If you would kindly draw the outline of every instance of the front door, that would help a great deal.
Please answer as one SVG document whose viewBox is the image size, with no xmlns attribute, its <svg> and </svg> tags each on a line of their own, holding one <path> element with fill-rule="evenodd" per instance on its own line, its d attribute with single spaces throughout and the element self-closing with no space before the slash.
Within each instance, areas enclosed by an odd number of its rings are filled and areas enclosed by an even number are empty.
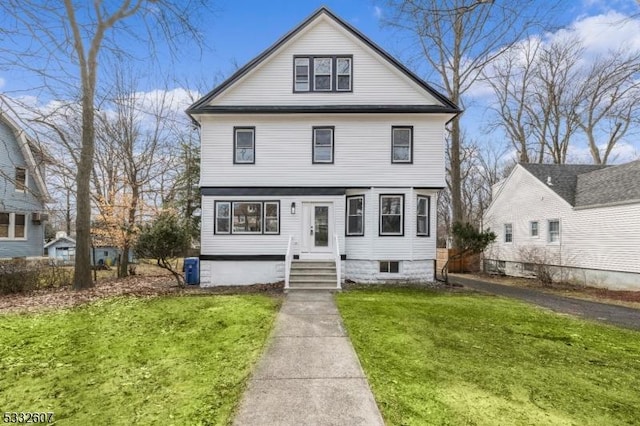
<svg viewBox="0 0 640 426">
<path fill-rule="evenodd" d="M 302 243 L 301 257 L 306 258 L 328 258 L 332 256 L 333 240 L 333 203 L 303 203 L 303 216 Z"/>
</svg>

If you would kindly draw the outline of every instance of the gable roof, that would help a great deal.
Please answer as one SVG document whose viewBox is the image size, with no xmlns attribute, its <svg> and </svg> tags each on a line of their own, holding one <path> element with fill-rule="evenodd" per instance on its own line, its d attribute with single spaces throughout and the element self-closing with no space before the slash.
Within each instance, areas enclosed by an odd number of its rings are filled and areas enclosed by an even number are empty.
<svg viewBox="0 0 640 426">
<path fill-rule="evenodd" d="M 76 242 L 76 241 L 68 236 L 62 236 L 60 237 L 55 239 L 44 245 L 44 248 L 47 248 L 61 241 L 65 240 L 71 243 L 75 246 Z"/>
<path fill-rule="evenodd" d="M 50 196 L 45 184 L 39 168 L 32 151 L 32 145 L 33 141 L 29 138 L 24 130 L 17 123 L 16 119 L 12 118 L 9 111 L 15 114 L 15 112 L 5 100 L 0 95 L 0 119 L 8 125 L 12 130 L 25 160 L 26 161 L 30 171 L 33 175 L 36 185 L 38 188 L 41 199 L 46 202 L 50 201 Z"/>
<path fill-rule="evenodd" d="M 629 163 L 613 166 L 579 175 L 577 181 L 577 189 L 575 199 L 575 206 L 580 207 L 606 205 L 623 203 L 628 202 L 640 202 L 640 159 Z"/>
<path fill-rule="evenodd" d="M 608 166 L 596 165 L 540 164 L 525 164 L 518 164 L 571 205 L 575 207 L 576 192 L 577 188 L 578 176 L 579 175 L 601 169 Z M 550 180 L 551 185 L 547 184 Z"/>
<path fill-rule="evenodd" d="M 204 113 L 216 109 L 207 106 L 211 101 L 260 64 L 295 36 L 307 27 L 321 15 L 326 15 L 395 67 L 402 73 L 440 102 L 443 106 L 428 105 L 422 109 L 413 107 L 420 112 L 437 112 L 458 114 L 462 111 L 445 96 L 434 89 L 388 53 L 352 26 L 337 16 L 325 7 L 321 7 L 296 27 L 290 31 L 263 52 L 237 71 L 221 84 L 193 104 L 185 111 L 189 114 Z M 240 107 L 239 110 L 250 112 L 271 112 L 263 107 L 255 110 L 249 110 L 245 107 Z M 343 112 L 357 112 L 354 107 L 349 107 Z M 296 108 L 287 108 L 285 112 L 296 112 Z M 376 106 L 369 105 L 368 108 L 375 110 Z"/>
</svg>

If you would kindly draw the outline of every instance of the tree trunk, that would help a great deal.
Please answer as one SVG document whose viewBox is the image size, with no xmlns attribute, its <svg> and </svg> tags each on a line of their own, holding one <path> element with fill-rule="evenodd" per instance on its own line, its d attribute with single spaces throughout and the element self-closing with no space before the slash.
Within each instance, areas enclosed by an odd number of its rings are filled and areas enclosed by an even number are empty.
<svg viewBox="0 0 640 426">
<path fill-rule="evenodd" d="M 450 146 L 450 179 L 451 199 L 452 219 L 453 223 L 460 222 L 461 224 L 464 220 L 464 215 L 462 202 L 461 177 L 460 141 L 461 136 L 460 129 L 459 118 L 455 118 L 451 123 Z"/>
</svg>

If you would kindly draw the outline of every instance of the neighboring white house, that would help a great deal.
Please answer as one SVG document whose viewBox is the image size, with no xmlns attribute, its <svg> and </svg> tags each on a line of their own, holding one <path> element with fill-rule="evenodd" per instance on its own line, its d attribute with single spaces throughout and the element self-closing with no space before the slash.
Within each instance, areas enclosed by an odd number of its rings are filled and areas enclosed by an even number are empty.
<svg viewBox="0 0 640 426">
<path fill-rule="evenodd" d="M 274 282 L 289 278 L 289 259 L 336 262 L 343 278 L 361 282 L 398 280 L 433 281 L 436 252 L 436 196 L 445 185 L 445 124 L 461 111 L 361 33 L 323 7 L 186 111 L 201 127 L 201 192 L 202 196 L 201 285 L 242 284 Z"/>
<path fill-rule="evenodd" d="M 497 234 L 497 240 L 485 253 L 485 265 L 499 269 L 510 275 L 528 275 L 535 269 L 533 264 L 538 262 L 563 267 L 552 269 L 559 279 L 615 289 L 640 289 L 640 160 L 615 166 L 531 164 L 518 164 L 504 182 L 494 188 L 493 201 L 484 215 L 484 227 L 488 227 Z"/>
</svg>

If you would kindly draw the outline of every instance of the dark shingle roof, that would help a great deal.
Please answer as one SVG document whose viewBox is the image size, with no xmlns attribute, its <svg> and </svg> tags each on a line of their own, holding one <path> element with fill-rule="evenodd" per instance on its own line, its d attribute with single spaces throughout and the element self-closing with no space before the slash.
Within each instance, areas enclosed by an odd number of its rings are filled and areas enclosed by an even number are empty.
<svg viewBox="0 0 640 426">
<path fill-rule="evenodd" d="M 640 201 L 640 160 L 582 174 L 578 176 L 575 200 L 575 206 L 579 207 L 618 203 L 637 200 Z"/>
<path fill-rule="evenodd" d="M 578 175 L 602 169 L 608 166 L 596 165 L 569 165 L 565 164 L 561 165 L 553 164 L 519 164 L 530 173 L 551 189 L 570 204 L 574 206 L 575 204 Z M 550 177 L 551 185 L 547 185 Z"/>
</svg>

